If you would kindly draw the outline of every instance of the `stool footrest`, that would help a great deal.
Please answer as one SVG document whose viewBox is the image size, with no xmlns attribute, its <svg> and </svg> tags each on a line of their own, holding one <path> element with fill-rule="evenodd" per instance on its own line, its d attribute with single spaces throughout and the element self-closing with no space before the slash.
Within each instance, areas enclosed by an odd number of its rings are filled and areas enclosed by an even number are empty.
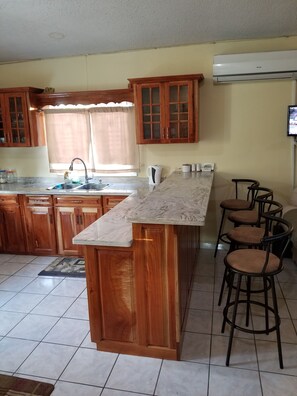
<svg viewBox="0 0 297 396">
<path fill-rule="evenodd" d="M 244 327 L 240 326 L 237 324 L 232 322 L 232 320 L 228 318 L 228 311 L 231 306 L 234 306 L 235 302 L 233 301 L 226 305 L 223 311 L 223 315 L 226 321 L 230 326 L 234 326 L 235 329 L 248 333 L 253 334 L 267 334 L 277 330 L 280 326 L 281 321 L 280 317 L 276 313 L 274 309 L 270 306 L 265 306 L 265 304 L 258 301 L 251 300 L 247 302 L 247 300 L 240 300 L 239 299 L 238 304 L 247 304 L 247 303 L 263 307 L 265 309 L 273 313 L 274 317 L 270 318 L 275 322 L 275 325 L 269 328 L 261 330 L 251 329 Z M 265 317 L 263 317 L 263 320 L 265 320 Z M 221 332 L 224 333 L 224 331 Z"/>
</svg>

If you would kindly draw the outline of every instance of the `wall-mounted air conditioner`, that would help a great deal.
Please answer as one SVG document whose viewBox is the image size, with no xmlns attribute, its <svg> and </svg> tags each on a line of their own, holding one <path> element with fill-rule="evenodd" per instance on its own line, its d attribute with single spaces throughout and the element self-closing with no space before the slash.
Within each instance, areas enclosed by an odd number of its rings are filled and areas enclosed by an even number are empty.
<svg viewBox="0 0 297 396">
<path fill-rule="evenodd" d="M 239 81 L 272 79 L 297 79 L 297 50 L 292 50 L 288 51 L 279 51 L 255 53 L 232 54 L 228 55 L 215 55 L 213 62 L 213 80 L 217 83 L 227 83 Z"/>
</svg>

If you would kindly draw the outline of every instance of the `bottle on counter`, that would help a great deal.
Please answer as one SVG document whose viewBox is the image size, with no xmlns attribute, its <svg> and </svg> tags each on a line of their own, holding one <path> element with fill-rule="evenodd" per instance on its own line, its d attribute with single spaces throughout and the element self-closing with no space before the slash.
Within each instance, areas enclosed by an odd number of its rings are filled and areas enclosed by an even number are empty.
<svg viewBox="0 0 297 396">
<path fill-rule="evenodd" d="M 7 171 L 6 169 L 7 183 L 13 183 L 17 182 L 17 177 L 16 170 L 14 169 L 8 169 Z"/>
<path fill-rule="evenodd" d="M 6 183 L 7 181 L 7 175 L 6 170 L 0 169 L 0 184 Z"/>
</svg>

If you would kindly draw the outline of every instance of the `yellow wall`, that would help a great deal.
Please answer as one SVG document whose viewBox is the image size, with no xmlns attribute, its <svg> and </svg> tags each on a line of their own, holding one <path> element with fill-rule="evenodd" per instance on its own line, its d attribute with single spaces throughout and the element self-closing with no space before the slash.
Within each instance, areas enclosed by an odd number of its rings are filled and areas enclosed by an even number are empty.
<svg viewBox="0 0 297 396">
<path fill-rule="evenodd" d="M 219 201 L 231 193 L 230 181 L 231 177 L 240 176 L 256 178 L 264 185 L 274 189 L 276 198 L 284 203 L 289 199 L 292 189 L 292 158 L 293 144 L 291 138 L 286 137 L 286 121 L 287 105 L 295 102 L 295 81 L 271 81 L 251 82 L 222 85 L 214 85 L 212 81 L 212 69 L 213 55 L 219 54 L 297 49 L 297 37 L 264 40 L 239 41 L 187 46 L 99 55 L 83 56 L 0 65 L 0 87 L 34 86 L 39 87 L 54 87 L 56 92 L 82 90 L 126 88 L 128 84 L 128 78 L 177 74 L 203 73 L 205 78 L 200 87 L 200 141 L 196 144 L 148 145 L 140 146 L 141 176 L 145 176 L 146 165 L 157 163 L 163 165 L 165 175 L 184 163 L 213 161 L 216 165 L 215 181 L 210 204 L 207 225 L 203 230 L 202 239 L 206 242 L 214 242 L 220 214 Z M 49 176 L 47 150 L 43 148 L 0 149 L 0 167 L 16 167 L 19 176 Z"/>
</svg>

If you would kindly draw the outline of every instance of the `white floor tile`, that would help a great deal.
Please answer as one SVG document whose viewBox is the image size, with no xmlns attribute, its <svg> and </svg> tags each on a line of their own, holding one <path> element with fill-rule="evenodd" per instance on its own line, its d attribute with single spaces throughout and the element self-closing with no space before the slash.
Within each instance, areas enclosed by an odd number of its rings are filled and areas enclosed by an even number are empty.
<svg viewBox="0 0 297 396">
<path fill-rule="evenodd" d="M 31 264 L 44 264 L 48 265 L 52 263 L 57 257 L 55 256 L 40 256 L 38 257 L 37 257 L 31 261 Z"/>
<path fill-rule="evenodd" d="M 191 361 L 192 362 L 209 364 L 210 354 L 210 349 L 211 337 L 210 335 L 195 333 L 185 332 L 184 337 L 181 356 L 181 360 Z"/>
<path fill-rule="evenodd" d="M 47 316 L 39 315 L 29 314 L 16 326 L 9 332 L 8 336 L 13 337 L 26 339 L 38 341 L 41 341 L 52 328 L 56 323 L 59 319 L 55 317 L 51 316 Z"/>
<path fill-rule="evenodd" d="M 209 370 L 207 365 L 186 362 L 164 361 L 161 370 L 157 385 L 156 392 L 155 394 L 159 396 L 171 396 L 175 395 L 182 396 L 207 396 L 208 378 L 208 372 Z"/>
<path fill-rule="evenodd" d="M 38 342 L 26 340 L 16 339 L 5 337 L 0 342 L 0 370 L 9 371 L 14 372 L 24 361 L 31 353 L 38 344 Z"/>
<path fill-rule="evenodd" d="M 5 280 L 4 282 L 0 283 L 0 290 L 13 291 L 18 292 L 25 288 L 25 287 L 35 279 L 34 277 L 26 277 L 16 276 L 12 276 Z"/>
<path fill-rule="evenodd" d="M 62 316 L 71 305 L 73 303 L 75 299 L 70 297 L 64 297 L 48 295 L 47 297 L 42 296 L 43 299 L 42 302 L 33 309 L 32 313 L 39 314 L 55 316 Z"/>
<path fill-rule="evenodd" d="M 55 386 L 55 388 L 51 396 L 75 396 L 73 395 L 82 396 L 97 396 L 101 395 L 102 389 L 103 388 L 85 385 L 77 384 L 68 382 L 58 381 Z"/>
<path fill-rule="evenodd" d="M 23 263 L 27 264 L 29 263 L 36 258 L 36 256 L 28 255 L 15 255 L 8 260 L 10 262 L 19 263 Z"/>
<path fill-rule="evenodd" d="M 233 340 L 230 358 L 230 367 L 235 367 L 247 369 L 257 370 L 258 368 L 257 359 L 254 340 L 250 339 L 236 338 L 234 336 Z M 217 336 L 212 336 L 211 353 L 211 364 L 225 366 L 229 337 Z"/>
<path fill-rule="evenodd" d="M 120 355 L 114 367 L 106 385 L 107 387 L 120 390 L 125 390 L 133 392 L 141 392 L 149 394 L 153 394 L 157 382 L 158 376 L 162 361 L 160 359 L 156 359 L 134 356 Z"/>
<path fill-rule="evenodd" d="M 9 254 L 0 254 L 0 265 L 3 262 L 8 261 L 12 258 L 16 256 L 17 255 Z"/>
<path fill-rule="evenodd" d="M 44 297 L 45 296 L 35 294 L 23 293 L 18 293 L 5 304 L 0 308 L 3 310 L 12 311 L 16 312 L 20 312 L 29 313 Z"/>
<path fill-rule="evenodd" d="M 101 395 L 102 396 L 144 396 L 143 392 L 142 394 L 138 393 L 133 392 L 133 393 L 125 391 L 116 390 L 105 388 L 104 389 Z"/>
<path fill-rule="evenodd" d="M 263 391 L 263 396 L 278 396 L 282 395 L 291 396 L 296 396 L 297 382 L 297 378 L 289 376 L 263 372 L 260 374 L 261 378 L 262 385 Z"/>
<path fill-rule="evenodd" d="M 194 309 L 210 310 L 211 311 L 213 307 L 213 293 L 193 290 L 191 294 L 191 296 L 189 308 Z"/>
<path fill-rule="evenodd" d="M 63 278 L 61 278 L 55 277 L 57 278 L 49 277 L 38 277 L 33 280 L 30 284 L 23 289 L 23 292 L 30 293 L 44 294 L 45 295 L 50 293 L 56 286 L 62 282 Z"/>
<path fill-rule="evenodd" d="M 239 395 L 262 396 L 260 381 L 258 372 L 250 370 L 245 370 L 228 367 L 224 367 L 210 366 L 210 371 L 209 392 L 208 396 L 237 396 Z"/>
<path fill-rule="evenodd" d="M 77 297 L 84 291 L 86 287 L 86 283 L 85 281 L 73 280 L 69 278 L 66 278 L 49 294 L 59 296 Z"/>
<path fill-rule="evenodd" d="M 0 291 L 0 308 L 1 308 L 10 300 L 15 296 L 16 296 L 17 293 L 16 292 Z"/>
<path fill-rule="evenodd" d="M 97 349 L 96 343 L 92 342 L 90 336 L 90 331 L 85 338 L 82 344 L 81 343 L 81 347 L 95 349 Z"/>
<path fill-rule="evenodd" d="M 186 327 L 186 331 L 193 332 L 210 334 L 211 332 L 212 322 L 212 318 L 208 311 L 202 310 L 193 309 L 189 309 L 187 318 Z"/>
<path fill-rule="evenodd" d="M 259 367 L 260 371 L 290 375 L 297 377 L 297 345 L 289 344 L 282 342 L 283 363 L 284 367 L 283 369 L 280 369 L 278 356 L 277 343 L 275 342 L 264 341 L 256 340 L 256 345 L 259 363 Z"/>
<path fill-rule="evenodd" d="M 102 387 L 104 386 L 111 371 L 117 357 L 117 354 L 102 352 L 96 350 L 88 349 L 79 349 L 61 376 L 61 380 Z"/>
<path fill-rule="evenodd" d="M 0 284 L 5 281 L 5 280 L 9 278 L 9 276 L 5 275 L 0 275 Z"/>
<path fill-rule="evenodd" d="M 19 263 L 9 262 L 5 262 L 0 264 L 0 274 L 3 275 L 12 275 L 16 273 L 24 267 L 26 266 L 26 263 Z"/>
<path fill-rule="evenodd" d="M 17 371 L 19 373 L 55 379 L 58 379 L 65 367 L 69 362 L 76 350 L 75 347 L 59 345 L 44 343 L 40 343 L 37 347 L 32 353 L 25 361 Z"/>
<path fill-rule="evenodd" d="M 88 307 L 88 303 L 87 299 L 80 298 L 75 301 L 63 316 L 69 318 L 80 319 L 89 320 Z"/>
<path fill-rule="evenodd" d="M 89 322 L 87 321 L 75 319 L 61 318 L 51 330 L 47 335 L 44 340 L 46 342 L 77 346 L 79 346 L 85 338 L 90 329 Z"/>
<path fill-rule="evenodd" d="M 38 275 L 47 265 L 44 264 L 42 265 L 27 264 L 27 265 L 18 271 L 17 274 L 19 276 L 37 277 Z"/>
<path fill-rule="evenodd" d="M 0 311 L 0 335 L 4 336 L 18 324 L 25 316 L 25 314 L 23 313 Z"/>
</svg>

